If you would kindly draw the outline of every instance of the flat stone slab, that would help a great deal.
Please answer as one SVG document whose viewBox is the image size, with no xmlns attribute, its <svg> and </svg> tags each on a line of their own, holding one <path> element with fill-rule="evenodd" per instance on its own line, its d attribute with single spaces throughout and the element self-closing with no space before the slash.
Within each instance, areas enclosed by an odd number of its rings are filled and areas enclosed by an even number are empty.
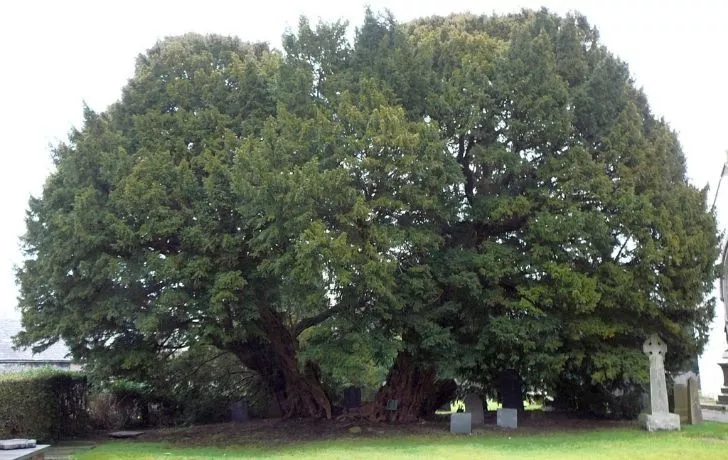
<svg viewBox="0 0 728 460">
<path fill-rule="evenodd" d="M 36 447 L 36 439 L 16 439 L 0 440 L 0 450 L 6 450 L 23 449 Z"/>
<path fill-rule="evenodd" d="M 680 431 L 681 426 L 680 423 L 680 417 L 678 414 L 668 413 L 646 414 L 640 414 L 639 421 L 640 425 L 649 432 L 662 431 Z"/>
<path fill-rule="evenodd" d="M 110 433 L 109 432 L 109 436 L 113 438 L 122 439 L 131 438 L 135 438 L 143 434 L 145 432 L 141 431 L 118 431 Z"/>
<path fill-rule="evenodd" d="M 35 447 L 31 448 L 8 450 L 0 450 L 0 460 L 30 460 L 35 458 L 40 455 L 44 455 L 45 451 L 51 446 L 49 445 L 36 445 Z"/>
</svg>

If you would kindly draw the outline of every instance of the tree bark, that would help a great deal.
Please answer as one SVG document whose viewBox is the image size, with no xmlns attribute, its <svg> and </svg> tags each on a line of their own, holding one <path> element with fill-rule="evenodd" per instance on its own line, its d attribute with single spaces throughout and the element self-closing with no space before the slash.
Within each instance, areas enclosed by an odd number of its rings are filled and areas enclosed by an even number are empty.
<svg viewBox="0 0 728 460">
<path fill-rule="evenodd" d="M 264 335 L 247 340 L 237 345 L 231 350 L 246 367 L 259 373 L 263 381 L 267 386 L 281 409 L 284 418 L 298 417 L 331 418 L 331 403 L 321 384 L 315 368 L 311 363 L 307 363 L 304 372 L 300 369 L 298 359 L 299 343 L 292 331 L 285 325 L 277 312 L 268 310 L 261 313 L 260 325 Z"/>
<path fill-rule="evenodd" d="M 398 355 L 389 373 L 386 384 L 378 392 L 374 401 L 363 408 L 363 414 L 372 421 L 411 422 L 430 415 L 444 404 L 452 400 L 457 388 L 456 383 L 452 380 L 439 380 L 434 366 L 424 366 L 416 361 L 409 352 L 402 351 Z M 396 410 L 388 410 L 388 404 L 391 399 L 397 401 Z"/>
</svg>

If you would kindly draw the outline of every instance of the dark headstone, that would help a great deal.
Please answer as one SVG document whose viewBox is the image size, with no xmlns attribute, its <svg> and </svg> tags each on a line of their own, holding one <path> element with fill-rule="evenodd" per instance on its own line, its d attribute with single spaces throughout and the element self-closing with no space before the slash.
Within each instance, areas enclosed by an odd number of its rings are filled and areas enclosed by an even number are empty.
<svg viewBox="0 0 728 460">
<path fill-rule="evenodd" d="M 387 404 L 386 409 L 388 411 L 393 411 L 391 412 L 397 411 L 398 405 L 398 400 L 390 399 Z"/>
<path fill-rule="evenodd" d="M 690 408 L 689 404 L 688 385 L 683 383 L 675 383 L 673 389 L 674 409 L 674 413 L 679 414 L 681 423 L 687 424 L 689 422 Z"/>
<path fill-rule="evenodd" d="M 516 409 L 520 411 L 524 411 L 523 400 L 522 382 L 519 374 L 513 369 L 501 371 L 499 381 L 499 394 L 503 409 L 504 408 Z"/>
<path fill-rule="evenodd" d="M 277 400 L 272 396 L 268 401 L 264 413 L 266 418 L 273 419 L 281 418 L 283 416 L 283 412 Z"/>
<path fill-rule="evenodd" d="M 344 403 L 344 407 L 346 410 L 357 409 L 361 406 L 361 388 L 352 386 L 345 389 L 343 395 Z"/>
<path fill-rule="evenodd" d="M 473 425 L 482 425 L 484 422 L 484 407 L 482 399 L 477 395 L 472 393 L 467 395 L 464 399 L 465 412 L 468 412 L 472 414 L 471 421 Z"/>
<path fill-rule="evenodd" d="M 246 401 L 236 401 L 231 404 L 230 409 L 230 418 L 231 422 L 244 423 L 249 421 L 248 405 Z"/>
</svg>

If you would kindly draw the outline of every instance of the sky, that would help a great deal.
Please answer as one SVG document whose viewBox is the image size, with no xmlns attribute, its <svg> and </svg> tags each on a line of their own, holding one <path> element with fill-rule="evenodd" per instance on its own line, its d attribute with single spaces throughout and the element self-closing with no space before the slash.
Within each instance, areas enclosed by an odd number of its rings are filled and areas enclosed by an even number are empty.
<svg viewBox="0 0 728 460">
<path fill-rule="evenodd" d="M 726 88 L 728 60 L 724 47 L 728 44 L 728 2 L 717 0 L 586 0 L 576 1 L 458 0 L 320 1 L 270 0 L 261 2 L 201 0 L 54 1 L 10 0 L 0 3 L 0 139 L 4 167 L 0 168 L 0 273 L 0 317 L 17 316 L 14 266 L 22 261 L 19 240 L 24 231 L 24 217 L 30 195 L 38 196 L 52 167 L 49 146 L 65 139 L 72 126 L 80 126 L 83 103 L 100 112 L 120 97 L 121 89 L 133 74 L 135 57 L 164 37 L 191 32 L 235 35 L 246 41 L 267 41 L 279 49 L 281 35 L 288 29 L 294 29 L 301 14 L 314 21 L 346 19 L 353 28 L 361 23 L 366 4 L 376 11 L 391 10 L 400 22 L 419 17 L 463 12 L 482 13 L 504 13 L 544 7 L 561 14 L 577 10 L 599 29 L 602 43 L 628 64 L 637 86 L 643 87 L 654 113 L 664 118 L 678 134 L 686 156 L 689 179 L 698 187 L 711 186 L 709 197 L 712 202 L 728 147 L 728 92 Z M 717 363 L 726 347 L 723 331 L 724 307 L 719 300 L 712 338 L 700 361 L 703 393 L 718 394 L 722 381 Z M 716 207 L 721 229 L 728 227 L 728 182 L 719 192 Z"/>
</svg>

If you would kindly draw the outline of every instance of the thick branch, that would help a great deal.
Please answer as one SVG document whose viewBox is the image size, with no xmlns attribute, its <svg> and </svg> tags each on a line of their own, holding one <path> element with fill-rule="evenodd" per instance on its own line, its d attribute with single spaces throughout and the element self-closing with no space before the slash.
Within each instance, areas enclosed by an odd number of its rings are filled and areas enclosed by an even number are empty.
<svg viewBox="0 0 728 460">
<path fill-rule="evenodd" d="M 294 327 L 292 332 L 294 337 L 297 337 L 305 330 L 321 323 L 338 313 L 342 312 L 345 308 L 345 304 L 339 304 L 322 312 L 317 315 L 300 320 Z"/>
<path fill-rule="evenodd" d="M 622 253 L 630 239 L 630 238 L 628 235 L 625 239 L 624 243 L 621 246 L 619 251 L 614 259 L 615 262 L 619 263 L 619 260 L 622 254 Z"/>
<path fill-rule="evenodd" d="M 467 141 L 465 136 L 461 135 L 458 140 L 458 160 L 461 166 L 465 179 L 464 189 L 466 197 L 471 207 L 474 203 L 474 180 L 473 173 L 470 167 L 471 162 L 470 151 L 474 144 L 474 140 L 473 136 L 468 136 Z"/>
<path fill-rule="evenodd" d="M 485 239 L 504 235 L 511 232 L 521 229 L 528 221 L 531 216 L 528 212 L 527 214 L 513 216 L 507 219 L 496 222 L 477 222 L 470 221 L 458 222 L 446 231 L 453 237 L 452 246 L 462 247 L 479 246 Z"/>
<path fill-rule="evenodd" d="M 186 375 L 184 377 L 182 380 L 185 380 L 189 378 L 194 375 L 201 370 L 202 367 L 211 362 L 229 353 L 228 351 L 222 351 L 212 357 L 207 359 L 201 363 L 194 369 Z"/>
</svg>

